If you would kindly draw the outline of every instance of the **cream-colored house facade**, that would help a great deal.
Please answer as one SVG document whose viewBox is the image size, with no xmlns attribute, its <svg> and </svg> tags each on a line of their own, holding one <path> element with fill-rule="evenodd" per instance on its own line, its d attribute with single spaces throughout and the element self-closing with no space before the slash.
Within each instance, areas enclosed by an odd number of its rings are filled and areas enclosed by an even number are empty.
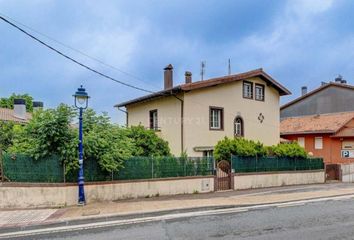
<svg viewBox="0 0 354 240">
<path fill-rule="evenodd" d="M 177 156 L 183 151 L 187 152 L 188 156 L 207 156 L 211 154 L 217 142 L 225 137 L 242 137 L 262 142 L 266 145 L 271 145 L 279 143 L 280 132 L 279 128 L 280 116 L 280 96 L 290 94 L 290 92 L 261 69 L 257 69 L 249 72 L 196 82 L 192 82 L 190 73 L 186 71 L 186 83 L 173 87 L 173 80 L 172 65 L 165 67 L 165 90 L 116 105 L 117 108 L 125 107 L 127 114 L 127 126 L 141 125 L 155 130 L 157 134 L 168 142 L 172 153 Z"/>
</svg>

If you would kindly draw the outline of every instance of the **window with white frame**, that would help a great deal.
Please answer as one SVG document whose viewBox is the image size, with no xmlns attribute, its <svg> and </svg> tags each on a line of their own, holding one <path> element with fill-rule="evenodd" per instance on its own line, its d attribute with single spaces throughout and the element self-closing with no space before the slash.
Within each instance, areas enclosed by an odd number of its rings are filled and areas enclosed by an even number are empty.
<svg viewBox="0 0 354 240">
<path fill-rule="evenodd" d="M 253 97 L 253 84 L 252 82 L 244 81 L 243 84 L 243 96 L 244 98 L 248 98 L 252 99 Z"/>
<path fill-rule="evenodd" d="M 255 87 L 255 100 L 262 101 L 266 100 L 265 99 L 264 94 L 265 89 L 264 85 L 260 84 L 256 84 Z"/>
<path fill-rule="evenodd" d="M 298 137 L 297 141 L 299 145 L 300 146 L 304 148 L 305 148 L 305 138 L 303 137 Z"/>
<path fill-rule="evenodd" d="M 321 137 L 315 137 L 315 149 L 323 149 L 323 138 Z"/>
<path fill-rule="evenodd" d="M 223 110 L 222 108 L 214 107 L 210 107 L 210 130 L 222 130 L 223 128 Z"/>
<path fill-rule="evenodd" d="M 243 121 L 241 117 L 236 117 L 234 121 L 234 135 L 237 137 L 242 137 L 244 135 L 243 132 Z"/>
<path fill-rule="evenodd" d="M 155 110 L 151 110 L 149 114 L 150 122 L 150 129 L 154 130 L 158 130 L 158 112 L 156 108 Z"/>
</svg>

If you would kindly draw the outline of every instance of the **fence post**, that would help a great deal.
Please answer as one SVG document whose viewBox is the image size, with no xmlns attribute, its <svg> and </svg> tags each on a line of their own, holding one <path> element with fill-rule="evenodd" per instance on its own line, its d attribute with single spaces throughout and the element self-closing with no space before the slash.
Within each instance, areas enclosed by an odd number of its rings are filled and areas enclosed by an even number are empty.
<svg viewBox="0 0 354 240">
<path fill-rule="evenodd" d="M 151 173 L 152 175 L 151 177 L 153 180 L 154 176 L 154 166 L 153 161 L 154 163 L 153 159 L 154 161 L 153 157 L 149 158 L 151 159 Z"/>
<path fill-rule="evenodd" d="M 65 176 L 66 169 L 66 165 L 64 161 L 63 166 L 63 182 L 66 183 L 66 174 Z"/>
<path fill-rule="evenodd" d="M 186 156 L 184 159 L 184 175 L 186 178 L 186 164 L 187 160 L 186 162 L 187 158 Z"/>
<path fill-rule="evenodd" d="M 258 166 L 258 155 L 256 153 L 256 161 L 255 172 L 257 172 Z"/>
<path fill-rule="evenodd" d="M 3 155 L 1 147 L 0 150 L 0 174 L 1 182 L 5 181 L 4 180 L 4 176 L 3 161 Z"/>
</svg>

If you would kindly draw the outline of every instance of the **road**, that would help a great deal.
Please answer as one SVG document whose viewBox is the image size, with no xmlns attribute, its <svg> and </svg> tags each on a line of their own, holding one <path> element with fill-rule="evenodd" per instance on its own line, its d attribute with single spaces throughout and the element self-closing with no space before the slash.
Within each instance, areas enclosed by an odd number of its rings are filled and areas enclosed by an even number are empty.
<svg viewBox="0 0 354 240">
<path fill-rule="evenodd" d="M 226 209 L 222 214 L 212 215 L 179 217 L 153 221 L 92 229 L 64 232 L 55 232 L 44 235 L 28 236 L 15 239 L 61 239 L 94 240 L 103 239 L 107 240 L 120 239 L 229 239 L 309 239 L 313 240 L 320 239 L 354 239 L 354 198 L 349 199 L 341 199 L 304 203 L 299 203 L 271 206 L 255 209 L 251 208 L 237 212 L 230 213 Z"/>
</svg>

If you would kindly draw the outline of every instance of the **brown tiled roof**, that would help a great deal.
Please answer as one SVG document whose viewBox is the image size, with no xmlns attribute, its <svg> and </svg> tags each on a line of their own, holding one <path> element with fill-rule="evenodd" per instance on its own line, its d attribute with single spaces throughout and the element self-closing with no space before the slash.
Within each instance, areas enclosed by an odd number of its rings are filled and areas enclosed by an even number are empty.
<svg viewBox="0 0 354 240">
<path fill-rule="evenodd" d="M 14 111 L 13 109 L 1 108 L 0 109 L 0 120 L 5 121 L 12 121 L 18 123 L 26 123 L 32 118 L 32 114 L 30 113 L 26 113 L 26 119 L 21 119 L 14 116 Z"/>
<path fill-rule="evenodd" d="M 146 101 L 157 98 L 172 95 L 180 92 L 187 91 L 209 87 L 232 82 L 239 81 L 249 78 L 256 77 L 260 77 L 270 85 L 277 89 L 280 95 L 287 95 L 291 94 L 291 92 L 275 80 L 269 75 L 261 68 L 258 69 L 242 73 L 205 80 L 191 83 L 183 84 L 177 86 L 170 89 L 165 90 L 151 94 L 138 98 L 115 105 L 115 107 L 121 107 L 140 102 Z"/>
<path fill-rule="evenodd" d="M 322 133 L 335 133 L 339 130 L 350 121 L 354 118 L 354 112 L 345 112 L 341 113 L 327 114 L 296 117 L 292 117 L 281 120 L 280 129 L 281 136 L 286 135 L 299 134 Z"/>
<path fill-rule="evenodd" d="M 283 105 L 280 109 L 282 110 L 302 100 L 315 94 L 316 93 L 321 91 L 327 88 L 332 87 L 337 87 L 349 89 L 354 90 L 354 86 L 346 84 L 331 82 L 329 83 L 327 83 L 312 91 L 308 92 L 308 93 L 293 100 Z"/>
</svg>

